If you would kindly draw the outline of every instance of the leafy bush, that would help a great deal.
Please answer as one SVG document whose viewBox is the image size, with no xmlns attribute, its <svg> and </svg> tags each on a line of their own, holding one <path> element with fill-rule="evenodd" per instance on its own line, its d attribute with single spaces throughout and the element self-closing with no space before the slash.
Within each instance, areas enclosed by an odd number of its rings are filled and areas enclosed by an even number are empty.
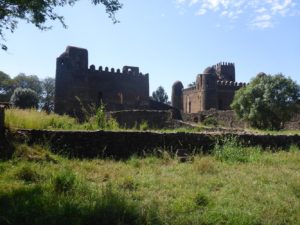
<svg viewBox="0 0 300 225">
<path fill-rule="evenodd" d="M 11 102 L 13 106 L 23 109 L 30 108 L 38 108 L 39 98 L 37 93 L 31 89 L 27 88 L 16 88 L 14 91 L 13 95 L 11 97 L 10 102 Z"/>
<path fill-rule="evenodd" d="M 208 117 L 203 120 L 203 124 L 207 126 L 217 126 L 218 124 L 218 122 L 216 118 L 211 116 Z"/>
<path fill-rule="evenodd" d="M 299 110 L 297 102 L 299 101 L 300 95 L 300 86 L 294 81 L 289 78 L 284 77 L 281 73 L 274 76 L 263 74 L 265 73 L 260 73 L 245 87 L 238 90 L 235 95 L 233 102 L 231 106 L 239 118 L 250 123 L 250 126 L 261 129 L 278 130 L 283 128 L 285 122 L 289 121 L 295 113 Z"/>
<path fill-rule="evenodd" d="M 99 129 L 104 129 L 115 130 L 119 129 L 119 125 L 117 121 L 113 118 L 112 117 L 108 118 L 107 118 L 105 110 L 105 108 L 104 104 L 101 104 L 96 111 L 96 122 L 98 126 Z"/>
</svg>

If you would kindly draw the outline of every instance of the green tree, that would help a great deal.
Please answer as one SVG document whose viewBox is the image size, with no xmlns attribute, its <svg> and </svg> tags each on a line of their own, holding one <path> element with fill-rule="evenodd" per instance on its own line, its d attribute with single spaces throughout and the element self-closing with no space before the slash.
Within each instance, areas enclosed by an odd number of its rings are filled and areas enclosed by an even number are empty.
<svg viewBox="0 0 300 225">
<path fill-rule="evenodd" d="M 11 86 L 12 81 L 9 75 L 1 71 L 0 72 L 0 102 L 8 102 L 10 99 L 12 93 Z"/>
<path fill-rule="evenodd" d="M 16 28 L 19 20 L 23 20 L 34 25 L 39 29 L 45 30 L 52 28 L 44 24 L 49 20 L 57 20 L 65 27 L 64 17 L 56 13 L 55 9 L 59 7 L 63 7 L 67 5 L 73 6 L 79 0 L 0 0 L 0 38 L 5 42 L 4 35 L 4 31 L 9 29 L 12 33 Z M 97 5 L 102 4 L 105 8 L 107 13 L 114 23 L 118 22 L 115 17 L 115 13 L 123 6 L 119 2 L 119 0 L 91 0 L 91 4 Z M 3 50 L 7 50 L 7 46 L 0 42 L 0 45 Z"/>
<path fill-rule="evenodd" d="M 41 108 L 47 112 L 52 112 L 54 109 L 54 103 L 55 85 L 55 79 L 53 78 L 47 77 L 49 78 L 45 78 L 42 82 L 42 89 L 41 102 Z"/>
<path fill-rule="evenodd" d="M 279 130 L 283 128 L 285 122 L 289 121 L 298 109 L 297 101 L 299 101 L 300 95 L 300 87 L 292 80 L 283 76 L 281 73 L 273 76 L 260 73 L 246 87 L 242 88 L 236 92 L 233 102 L 231 106 L 239 118 L 250 123 L 251 126 L 256 128 L 263 129 Z"/>
<path fill-rule="evenodd" d="M 168 96 L 163 87 L 161 86 L 159 86 L 156 91 L 155 90 L 152 94 L 152 98 L 156 101 L 163 103 L 167 103 L 168 101 Z"/>
<path fill-rule="evenodd" d="M 10 101 L 14 107 L 17 107 L 22 109 L 31 108 L 38 108 L 39 99 L 38 95 L 34 90 L 27 88 L 17 88 L 15 89 Z"/>
<path fill-rule="evenodd" d="M 36 75 L 27 75 L 23 73 L 20 73 L 20 74 L 13 78 L 13 83 L 14 89 L 19 87 L 22 88 L 28 88 L 34 90 L 39 96 L 41 95 L 43 90 L 42 89 L 42 83 Z"/>
</svg>

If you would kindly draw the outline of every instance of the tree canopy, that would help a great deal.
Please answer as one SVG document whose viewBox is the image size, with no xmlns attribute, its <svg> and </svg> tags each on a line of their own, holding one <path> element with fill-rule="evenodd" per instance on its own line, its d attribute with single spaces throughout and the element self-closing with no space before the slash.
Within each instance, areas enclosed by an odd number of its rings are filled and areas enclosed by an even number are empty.
<svg viewBox="0 0 300 225">
<path fill-rule="evenodd" d="M 283 128 L 285 122 L 289 121 L 297 111 L 299 106 L 297 104 L 300 97 L 300 88 L 297 83 L 281 74 L 278 74 L 273 76 L 260 73 L 245 87 L 237 91 L 231 106 L 239 118 L 250 123 L 251 126 L 256 128 L 263 129 L 277 130 Z"/>
<path fill-rule="evenodd" d="M 31 108 L 38 108 L 39 99 L 37 93 L 31 89 L 29 88 L 16 88 L 14 91 L 13 95 L 11 97 L 10 101 L 14 107 L 17 107 L 22 109 Z"/>
<path fill-rule="evenodd" d="M 51 27 L 45 25 L 46 21 L 51 20 L 57 20 L 65 27 L 64 17 L 56 13 L 55 10 L 58 7 L 63 7 L 67 5 L 73 6 L 78 0 L 0 0 L 0 38 L 5 41 L 4 35 L 4 31 L 8 30 L 12 32 L 16 29 L 19 20 L 24 20 L 35 25 L 38 29 L 45 30 L 51 28 Z M 95 5 L 102 4 L 105 8 L 107 13 L 114 23 L 118 22 L 114 14 L 123 6 L 118 0 L 91 0 L 91 3 Z M 7 50 L 7 46 L 0 42 L 0 45 L 3 50 Z"/>
<path fill-rule="evenodd" d="M 156 101 L 163 103 L 167 103 L 168 101 L 168 96 L 163 87 L 161 86 L 159 86 L 156 91 L 155 90 L 152 94 L 152 98 Z"/>
<path fill-rule="evenodd" d="M 12 79 L 8 74 L 0 71 L 0 102 L 9 102 L 14 92 L 18 88 L 27 89 L 31 89 L 37 94 L 38 98 L 39 107 L 47 112 L 52 112 L 54 109 L 54 101 L 55 83 L 55 79 L 49 77 L 41 80 L 35 75 L 28 75 L 21 73 Z"/>
</svg>

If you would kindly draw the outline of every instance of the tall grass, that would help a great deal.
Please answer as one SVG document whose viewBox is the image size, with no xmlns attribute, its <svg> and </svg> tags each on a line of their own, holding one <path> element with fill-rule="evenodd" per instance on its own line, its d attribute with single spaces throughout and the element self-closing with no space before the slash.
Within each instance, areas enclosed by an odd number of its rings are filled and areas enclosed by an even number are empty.
<svg viewBox="0 0 300 225">
<path fill-rule="evenodd" d="M 263 152 L 254 160 L 243 161 L 235 160 L 226 161 L 212 156 L 194 155 L 193 160 L 181 164 L 174 156 L 151 156 L 144 158 L 133 157 L 126 161 L 103 160 L 99 159 L 89 160 L 68 159 L 48 153 L 56 161 L 51 161 L 42 157 L 38 160 L 30 161 L 28 155 L 47 155 L 45 149 L 43 154 L 41 149 L 36 146 L 32 148 L 23 146 L 11 161 L 0 161 L 0 224 L 72 224 L 164 224 L 183 225 L 187 224 L 248 225 L 258 224 L 275 225 L 295 225 L 300 224 L 300 152 L 298 147 L 292 146 L 290 151 L 273 153 Z M 226 148 L 235 144 L 227 143 Z"/>
<path fill-rule="evenodd" d="M 43 111 L 38 111 L 34 109 L 28 109 L 24 110 L 15 108 L 5 110 L 5 126 L 14 129 L 14 128 L 27 129 L 37 129 L 70 130 L 95 130 L 99 129 L 116 130 L 120 128 L 117 122 L 111 118 L 109 119 L 103 117 L 103 121 L 98 118 L 98 114 L 93 117 L 89 118 L 89 120 L 83 123 L 79 123 L 76 119 L 66 115 L 60 115 L 53 113 L 48 114 Z"/>
<path fill-rule="evenodd" d="M 259 159 L 260 156 L 262 151 L 261 147 L 257 146 L 251 147 L 245 147 L 241 145 L 238 141 L 236 137 L 229 137 L 219 141 L 215 146 L 213 152 L 214 155 L 218 160 L 230 162 L 241 162 L 243 163 L 248 162 L 252 162 Z"/>
</svg>

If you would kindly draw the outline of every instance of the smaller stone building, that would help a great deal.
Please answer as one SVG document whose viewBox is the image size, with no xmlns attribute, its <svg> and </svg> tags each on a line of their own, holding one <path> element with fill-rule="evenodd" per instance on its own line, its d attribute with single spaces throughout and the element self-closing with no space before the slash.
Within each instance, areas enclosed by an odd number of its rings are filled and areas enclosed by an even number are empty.
<svg viewBox="0 0 300 225">
<path fill-rule="evenodd" d="M 235 93 L 237 90 L 246 85 L 245 83 L 239 83 L 235 82 L 235 65 L 232 63 L 224 63 L 222 62 L 210 67 L 205 69 L 202 74 L 197 75 L 195 85 L 191 87 L 184 89 L 182 84 L 179 80 L 175 82 L 172 87 L 172 106 L 180 110 L 184 113 L 196 113 L 207 110 L 211 109 L 224 110 L 229 110 Z"/>
</svg>

